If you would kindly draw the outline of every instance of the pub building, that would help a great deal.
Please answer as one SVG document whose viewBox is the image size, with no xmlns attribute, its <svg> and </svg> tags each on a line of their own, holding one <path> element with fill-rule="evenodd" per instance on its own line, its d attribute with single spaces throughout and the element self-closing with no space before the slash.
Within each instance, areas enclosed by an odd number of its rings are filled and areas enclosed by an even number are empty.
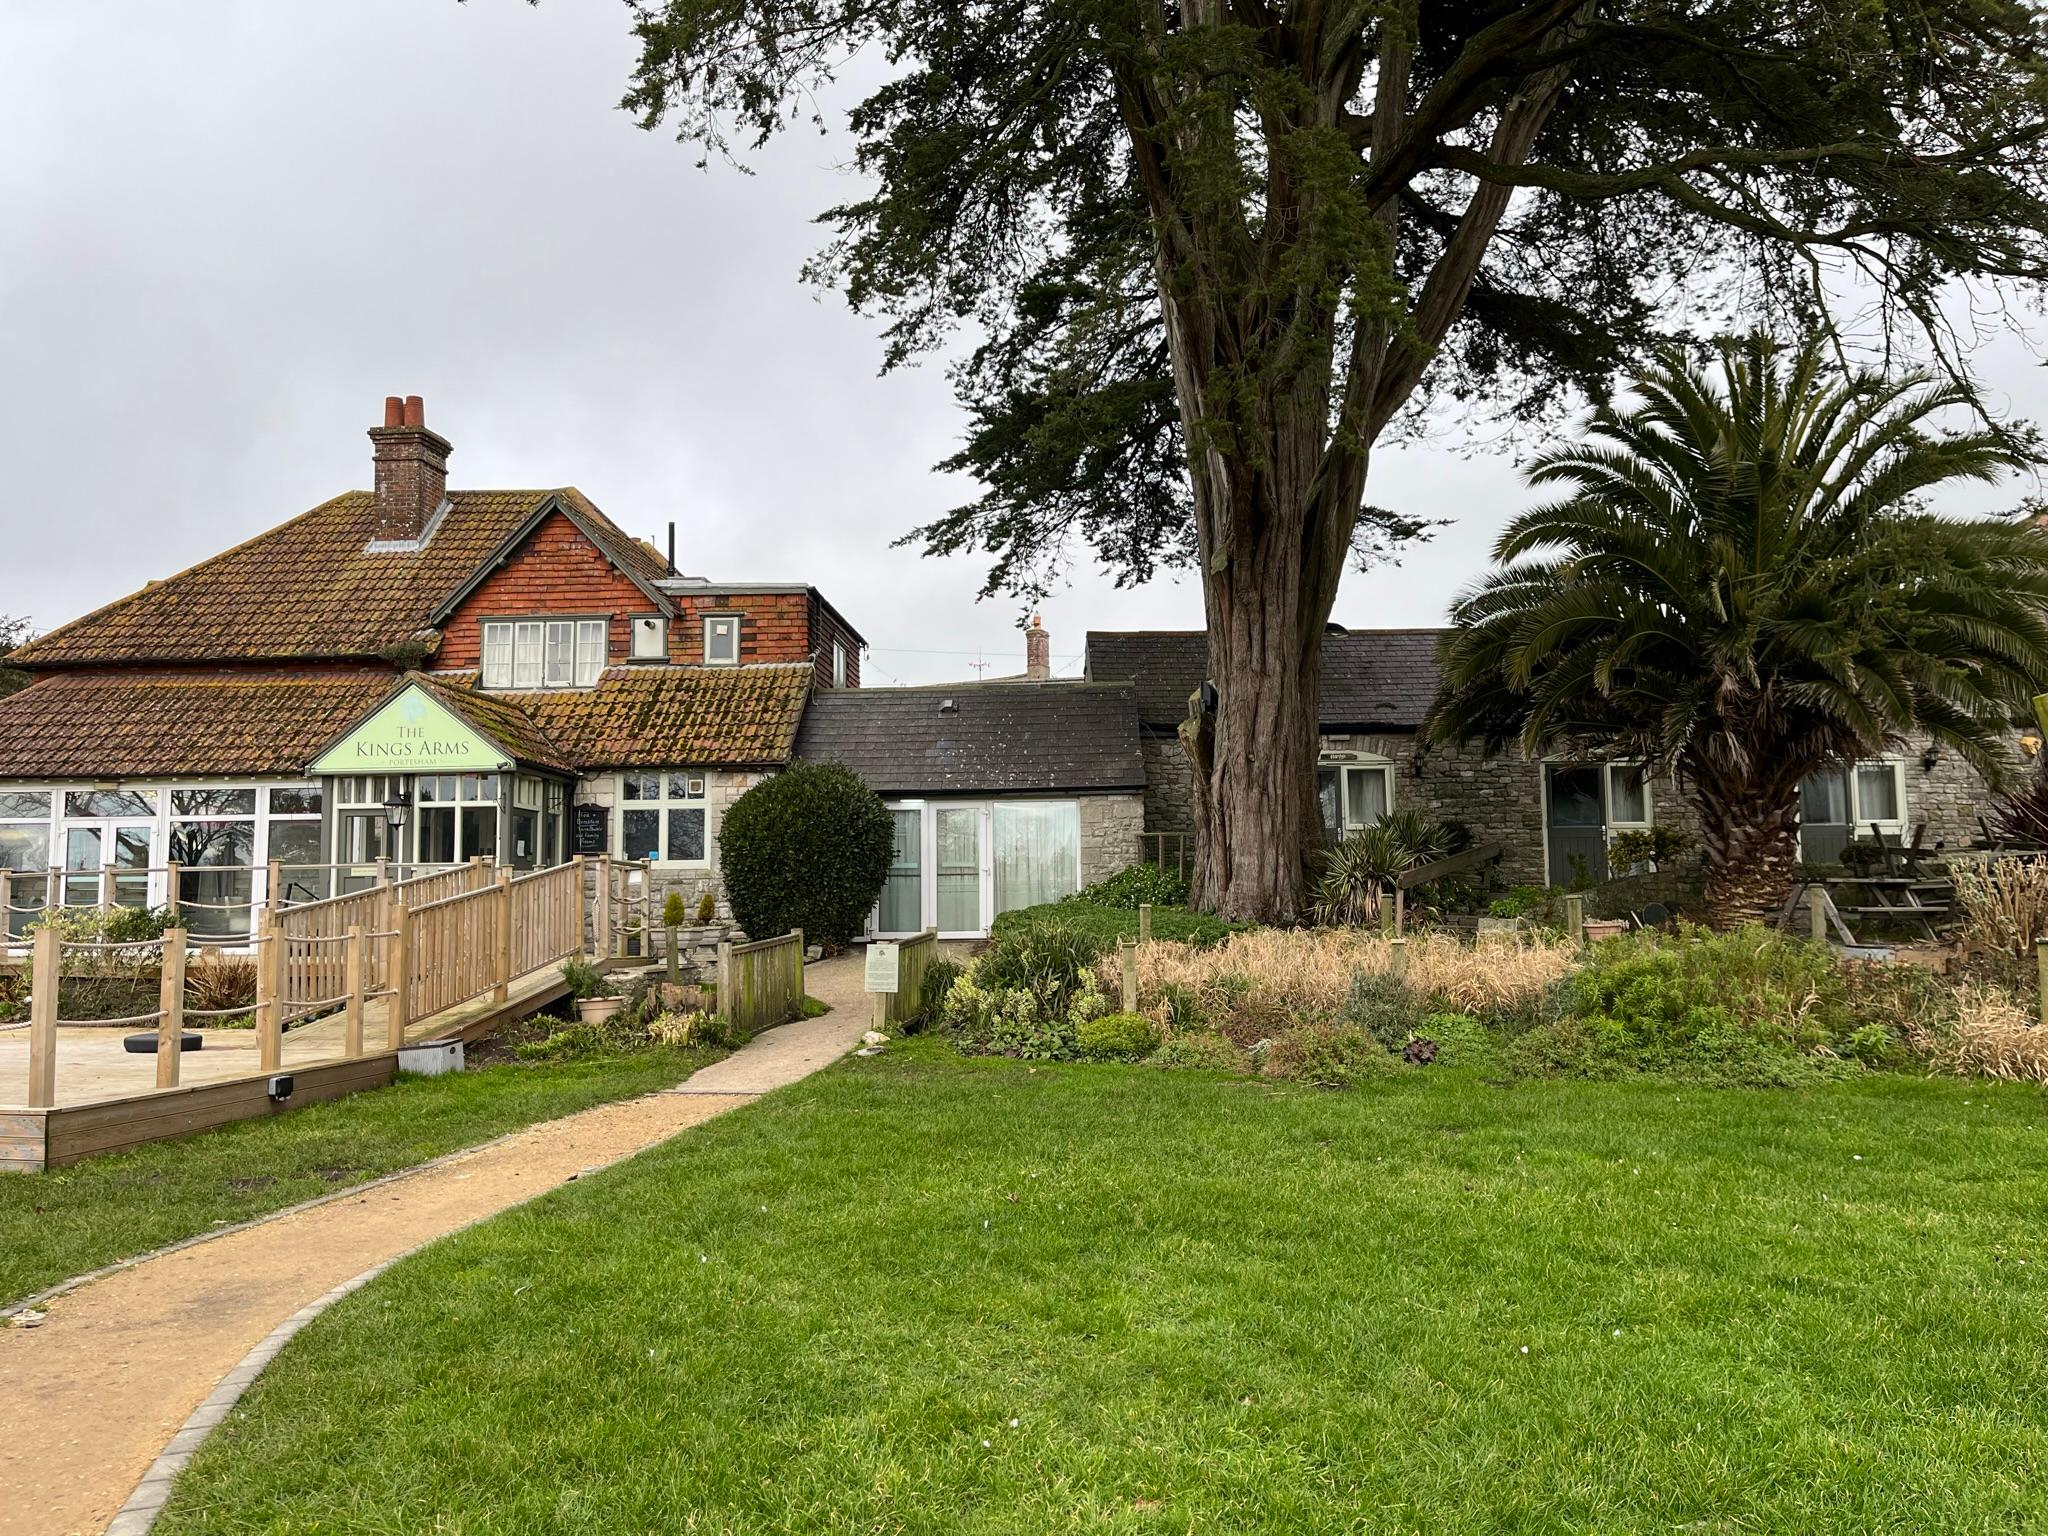
<svg viewBox="0 0 2048 1536">
<path fill-rule="evenodd" d="M 426 426 L 420 398 L 389 398 L 373 440 L 374 489 L 345 492 L 262 534 L 43 635 L 9 657 L 32 681 L 0 704 L 0 860 L 16 935 L 43 905 L 165 904 L 175 892 L 187 926 L 204 933 L 246 932 L 250 902 L 312 900 L 377 879 L 483 857 L 517 869 L 550 866 L 579 853 L 651 861 L 660 889 L 719 895 L 715 842 L 721 810 L 762 775 L 788 763 L 811 691 L 857 688 L 863 640 L 816 588 L 804 584 L 722 583 L 678 573 L 673 554 L 629 537 L 576 489 L 448 490 L 449 442 Z"/>
</svg>

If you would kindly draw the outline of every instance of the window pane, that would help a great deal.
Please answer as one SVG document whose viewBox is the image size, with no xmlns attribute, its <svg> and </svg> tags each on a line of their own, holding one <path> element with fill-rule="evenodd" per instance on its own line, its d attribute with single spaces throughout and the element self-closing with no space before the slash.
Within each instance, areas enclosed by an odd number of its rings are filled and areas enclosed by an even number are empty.
<svg viewBox="0 0 2048 1536">
<path fill-rule="evenodd" d="M 314 865 L 322 863 L 321 826 L 317 821 L 281 821 L 272 823 L 268 829 L 267 858 L 289 865 Z"/>
<path fill-rule="evenodd" d="M 516 626 L 516 633 L 513 672 L 513 687 L 531 688 L 540 686 L 541 676 L 544 625 L 537 622 L 522 622 Z"/>
<path fill-rule="evenodd" d="M 449 864 L 455 862 L 455 809 L 447 806 L 426 806 L 418 811 L 418 860 L 423 863 Z"/>
<path fill-rule="evenodd" d="M 50 793 L 43 791 L 0 792 L 0 818 L 47 818 L 50 812 Z"/>
<path fill-rule="evenodd" d="M 168 859 L 188 866 L 250 865 L 254 863 L 255 825 L 250 821 L 180 821 L 171 823 Z"/>
<path fill-rule="evenodd" d="M 672 774 L 667 776 L 667 791 L 669 799 L 680 800 L 691 800 L 704 798 L 704 781 L 702 777 L 682 774 Z"/>
<path fill-rule="evenodd" d="M 464 859 L 497 857 L 498 847 L 499 814 L 496 805 L 467 805 L 461 810 L 463 840 L 459 855 Z"/>
<path fill-rule="evenodd" d="M 625 799 L 631 801 L 657 801 L 661 799 L 662 775 L 630 771 L 622 775 L 622 794 Z"/>
<path fill-rule="evenodd" d="M 512 680 L 512 625 L 505 623 L 488 623 L 483 626 L 484 637 L 482 667 L 482 684 L 488 688 L 510 687 Z"/>
<path fill-rule="evenodd" d="M 322 810 L 323 788 L 316 786 L 273 788 L 268 791 L 268 809 L 273 816 L 306 814 L 317 815 Z"/>
<path fill-rule="evenodd" d="M 625 810 L 621 817 L 622 846 L 620 855 L 628 860 L 660 857 L 660 812 L 651 810 Z"/>
<path fill-rule="evenodd" d="M 606 621 L 580 621 L 577 631 L 575 681 L 577 686 L 587 687 L 595 685 L 604 667 L 607 630 Z"/>
<path fill-rule="evenodd" d="M 1339 775 L 1335 769 L 1318 769 L 1317 779 L 1319 803 L 1326 841 L 1333 844 L 1339 841 L 1343 834 L 1339 794 Z"/>
<path fill-rule="evenodd" d="M 717 663 L 729 663 L 737 660 L 737 620 L 729 617 L 710 619 L 706 621 L 706 661 Z"/>
<path fill-rule="evenodd" d="M 1867 764 L 1857 768 L 1857 796 L 1859 820 L 1865 824 L 1872 821 L 1889 822 L 1901 820 L 1896 778 L 1892 764 Z"/>
<path fill-rule="evenodd" d="M 0 826 L 0 867 L 12 871 L 46 870 L 49 860 L 48 828 L 41 826 Z"/>
<path fill-rule="evenodd" d="M 1840 767 L 1821 770 L 1807 777 L 1801 784 L 1801 820 L 1804 825 L 1843 825 L 1849 821 L 1846 775 Z"/>
<path fill-rule="evenodd" d="M 256 791 L 252 788 L 175 788 L 170 792 L 172 815 L 215 816 L 253 816 L 256 808 Z"/>
<path fill-rule="evenodd" d="M 547 687 L 568 687 L 574 681 L 574 626 L 568 622 L 550 623 L 547 627 L 543 680 Z"/>
<path fill-rule="evenodd" d="M 658 617 L 640 617 L 632 621 L 631 655 L 637 659 L 660 659 L 665 653 L 665 621 Z"/>
<path fill-rule="evenodd" d="M 695 862 L 704 859 L 705 839 L 705 811 L 701 808 L 671 809 L 668 813 L 668 859 L 675 861 Z"/>
<path fill-rule="evenodd" d="M 1649 820 L 1646 769 L 1641 765 L 1612 765 L 1609 770 L 1610 805 L 1609 822 L 1625 824 L 1644 824 Z"/>
<path fill-rule="evenodd" d="M 1552 767 L 1549 771 L 1550 805 L 1550 824 L 1554 827 L 1600 827 L 1603 823 L 1599 775 L 1597 769 Z"/>
<path fill-rule="evenodd" d="M 975 809 L 940 809 L 935 813 L 937 842 L 937 882 L 938 926 L 945 931 L 978 931 L 982 926 L 979 893 L 980 871 L 979 829 L 980 813 Z"/>
<path fill-rule="evenodd" d="M 1386 770 L 1376 767 L 1348 769 L 1346 773 L 1348 802 L 1347 811 L 1349 823 L 1353 826 L 1367 826 L 1376 823 L 1387 811 L 1387 791 Z"/>
<path fill-rule="evenodd" d="M 893 810 L 894 834 L 892 861 L 882 894 L 878 921 L 881 931 L 889 933 L 919 932 L 923 928 L 920 886 L 922 813 L 916 809 Z"/>
<path fill-rule="evenodd" d="M 155 791 L 148 790 L 121 790 L 103 791 L 69 791 L 64 798 L 66 815 L 82 817 L 153 817 L 156 807 Z"/>
<path fill-rule="evenodd" d="M 995 905 L 997 914 L 1059 900 L 1077 889 L 1078 833 L 1078 807 L 1072 803 L 996 805 L 993 810 Z"/>
</svg>

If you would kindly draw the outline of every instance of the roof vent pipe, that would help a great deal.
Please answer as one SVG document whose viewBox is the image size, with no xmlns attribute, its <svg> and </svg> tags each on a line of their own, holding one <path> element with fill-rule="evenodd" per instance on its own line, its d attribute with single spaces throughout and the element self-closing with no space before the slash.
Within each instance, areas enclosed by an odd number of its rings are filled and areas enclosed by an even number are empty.
<svg viewBox="0 0 2048 1536">
<path fill-rule="evenodd" d="M 668 570 L 671 575 L 678 574 L 676 563 L 676 523 L 671 519 L 667 525 L 667 560 Z"/>
</svg>

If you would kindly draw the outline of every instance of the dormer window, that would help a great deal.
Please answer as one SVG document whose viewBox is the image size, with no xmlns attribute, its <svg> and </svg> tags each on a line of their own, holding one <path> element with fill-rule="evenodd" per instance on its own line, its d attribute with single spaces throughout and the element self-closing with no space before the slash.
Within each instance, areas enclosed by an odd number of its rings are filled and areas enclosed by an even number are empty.
<svg viewBox="0 0 2048 1536">
<path fill-rule="evenodd" d="M 666 620 L 659 616 L 639 616 L 632 619 L 630 658 L 635 661 L 659 661 L 666 659 L 667 649 Z"/>
<path fill-rule="evenodd" d="M 482 685 L 487 689 L 549 689 L 594 687 L 604 667 L 607 623 L 602 619 L 520 620 L 487 621 L 483 624 Z"/>
<path fill-rule="evenodd" d="M 738 615 L 715 615 L 704 619 L 704 660 L 709 665 L 737 665 L 740 653 L 740 619 Z"/>
</svg>

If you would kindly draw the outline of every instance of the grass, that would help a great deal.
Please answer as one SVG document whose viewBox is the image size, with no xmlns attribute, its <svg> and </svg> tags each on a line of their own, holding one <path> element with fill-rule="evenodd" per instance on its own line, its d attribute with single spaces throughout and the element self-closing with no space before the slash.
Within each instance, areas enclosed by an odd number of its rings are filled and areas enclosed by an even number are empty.
<svg viewBox="0 0 2048 1536">
<path fill-rule="evenodd" d="M 546 1066 L 507 1065 L 433 1077 L 403 1077 L 391 1086 L 174 1141 L 160 1142 L 37 1175 L 0 1175 L 0 1304 L 19 1300 L 65 1278 L 468 1146 L 530 1124 L 669 1085 L 721 1053 L 701 1050 L 653 1050 Z"/>
<path fill-rule="evenodd" d="M 1048 924 L 1079 929 L 1112 946 L 1122 937 L 1138 937 L 1139 915 L 1135 908 L 1108 907 L 1080 901 L 1066 901 L 1001 913 L 992 921 L 991 934 L 997 937 Z M 1153 909 L 1151 930 L 1155 939 L 1181 941 L 1199 945 L 1213 944 L 1242 928 L 1204 912 L 1164 906 Z"/>
<path fill-rule="evenodd" d="M 340 1303 L 295 1340 L 181 1478 L 163 1536 L 270 1530 L 869 1532 L 2007 1532 L 2048 1523 L 2048 1240 L 2035 1164 L 2048 1104 L 2033 1087 L 1882 1076 L 1790 1094 L 1550 1081 L 1491 1087 L 1469 1071 L 1431 1069 L 1346 1094 L 1189 1072 L 959 1058 L 938 1040 L 840 1066 L 431 1248 Z"/>
</svg>

